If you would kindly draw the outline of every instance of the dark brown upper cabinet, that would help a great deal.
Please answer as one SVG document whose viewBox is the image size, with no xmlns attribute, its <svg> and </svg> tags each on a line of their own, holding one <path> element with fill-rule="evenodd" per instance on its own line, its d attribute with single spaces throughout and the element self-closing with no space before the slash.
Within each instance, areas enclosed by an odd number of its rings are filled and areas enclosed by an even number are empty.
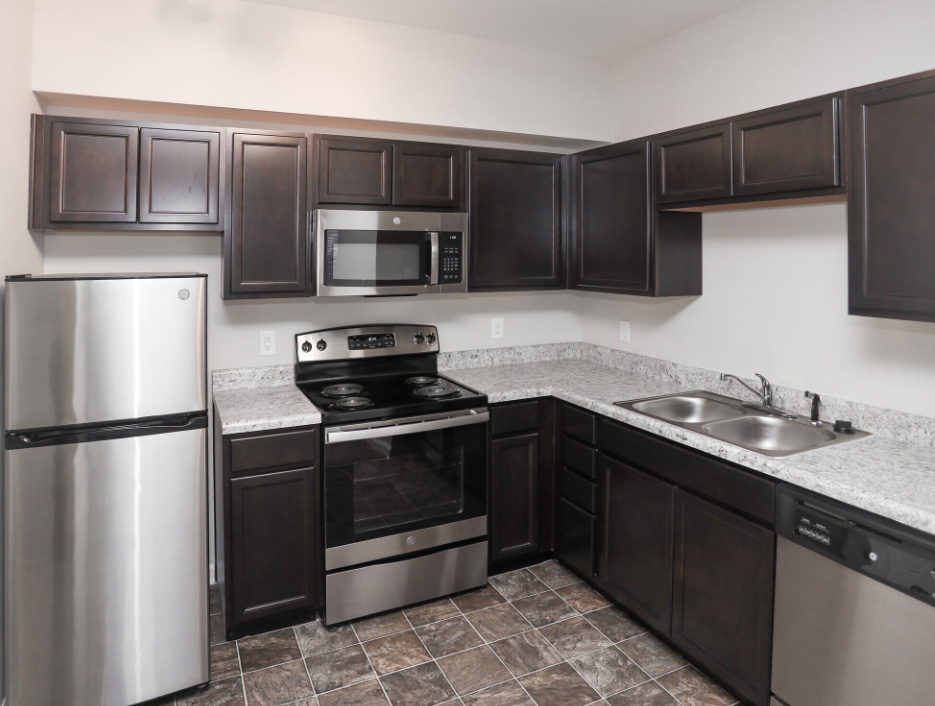
<svg viewBox="0 0 935 706">
<path fill-rule="evenodd" d="M 367 138 L 328 136 L 316 136 L 317 170 L 317 202 L 321 204 L 336 204 L 453 209 L 462 209 L 464 202 L 464 150 L 461 146 L 411 142 L 396 142 Z"/>
<path fill-rule="evenodd" d="M 574 227 L 571 251 L 570 286 L 574 288 L 642 295 L 668 296 L 701 294 L 701 218 L 699 214 L 683 213 L 653 213 L 650 202 L 651 145 L 645 138 L 576 154 L 572 159 L 572 216 Z"/>
<path fill-rule="evenodd" d="M 323 203 L 382 205 L 390 205 L 392 201 L 392 142 L 363 138 L 317 136 L 318 164 L 318 202 Z"/>
<path fill-rule="evenodd" d="M 141 128 L 140 133 L 140 203 L 139 222 L 144 223 L 184 223 L 219 224 L 219 212 L 220 134 L 216 132 L 190 131 L 170 129 Z"/>
<path fill-rule="evenodd" d="M 137 194 L 139 131 L 138 127 L 54 120 L 50 124 L 49 222 L 54 223 L 135 223 L 137 216 Z"/>
<path fill-rule="evenodd" d="M 451 209 L 460 208 L 464 201 L 464 149 L 457 146 L 398 142 L 393 145 L 393 206 L 431 207 Z"/>
<path fill-rule="evenodd" d="M 30 208 L 30 227 L 37 230 L 221 230 L 223 203 L 220 187 L 222 177 L 220 129 L 145 123 L 121 123 L 114 121 L 33 115 Z"/>
<path fill-rule="evenodd" d="M 305 135 L 294 133 L 246 132 L 231 132 L 232 156 L 231 164 L 232 184 L 230 226 L 225 233 L 225 298 L 292 297 L 313 294 L 307 206 L 307 141 Z"/>
<path fill-rule="evenodd" d="M 471 153 L 471 199 L 469 281 L 469 290 L 517 290 L 561 287 L 563 283 L 563 230 L 562 187 L 564 156 L 555 154 L 495 149 L 473 149 Z"/>
<path fill-rule="evenodd" d="M 732 195 L 731 169 L 731 145 L 730 122 L 723 122 L 707 127 L 684 130 L 662 137 L 655 141 L 655 168 L 656 200 L 658 204 L 729 197 Z"/>
<path fill-rule="evenodd" d="M 932 274 L 932 264 L 935 260 L 935 204 L 932 187 L 935 182 L 935 161 L 932 157 L 932 146 L 935 142 L 935 71 L 847 91 L 847 108 L 850 138 L 848 217 L 849 253 L 849 314 L 935 322 L 935 278 Z"/>
<path fill-rule="evenodd" d="M 734 196 L 779 193 L 838 186 L 841 182 L 840 161 L 840 126 L 841 95 L 834 95 L 812 100 L 789 107 L 762 111 L 748 117 L 734 120 L 732 126 Z"/>
</svg>

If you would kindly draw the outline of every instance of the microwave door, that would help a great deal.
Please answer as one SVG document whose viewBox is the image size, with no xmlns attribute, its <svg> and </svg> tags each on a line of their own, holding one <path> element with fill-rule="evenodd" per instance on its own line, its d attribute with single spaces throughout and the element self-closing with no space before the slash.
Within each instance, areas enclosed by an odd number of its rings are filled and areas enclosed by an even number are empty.
<svg viewBox="0 0 935 706">
<path fill-rule="evenodd" d="M 437 235 L 421 231 L 396 231 L 328 229 L 323 236 L 324 251 L 321 255 L 322 267 L 319 294 L 375 295 L 414 294 L 428 291 L 433 273 L 438 271 Z M 436 244 L 433 250 L 433 239 Z"/>
</svg>

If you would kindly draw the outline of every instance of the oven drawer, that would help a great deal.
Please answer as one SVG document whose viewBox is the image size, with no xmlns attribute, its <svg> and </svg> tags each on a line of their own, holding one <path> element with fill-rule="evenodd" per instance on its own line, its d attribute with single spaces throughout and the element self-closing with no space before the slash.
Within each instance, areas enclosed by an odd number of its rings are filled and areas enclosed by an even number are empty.
<svg viewBox="0 0 935 706">
<path fill-rule="evenodd" d="M 453 548 L 414 558 L 379 564 L 329 574 L 326 578 L 324 624 L 331 625 L 367 615 L 432 599 L 485 585 L 487 578 L 488 542 L 482 541 L 476 543 Z"/>
</svg>

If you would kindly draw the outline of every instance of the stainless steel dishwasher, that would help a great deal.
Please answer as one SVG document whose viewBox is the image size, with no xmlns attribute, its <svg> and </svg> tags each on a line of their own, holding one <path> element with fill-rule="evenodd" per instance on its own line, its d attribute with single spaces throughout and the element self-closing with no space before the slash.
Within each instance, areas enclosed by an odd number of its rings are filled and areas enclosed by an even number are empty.
<svg viewBox="0 0 935 706">
<path fill-rule="evenodd" d="M 777 494 L 777 559 L 771 691 L 771 706 L 881 706 L 885 704 L 935 705 L 935 538 L 892 521 L 804 491 L 781 485 Z"/>
</svg>

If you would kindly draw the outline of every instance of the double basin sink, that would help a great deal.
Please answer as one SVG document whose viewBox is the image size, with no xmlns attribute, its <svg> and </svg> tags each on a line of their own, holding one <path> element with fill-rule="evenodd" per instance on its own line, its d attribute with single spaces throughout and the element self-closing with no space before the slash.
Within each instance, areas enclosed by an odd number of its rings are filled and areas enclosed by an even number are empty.
<svg viewBox="0 0 935 706">
<path fill-rule="evenodd" d="M 849 433 L 833 431 L 832 425 L 824 422 L 814 425 L 806 419 L 791 419 L 745 407 L 740 400 L 705 391 L 693 391 L 650 398 L 615 402 L 616 405 L 767 456 L 779 457 L 791 455 L 867 436 L 868 432 L 856 431 Z"/>
</svg>

